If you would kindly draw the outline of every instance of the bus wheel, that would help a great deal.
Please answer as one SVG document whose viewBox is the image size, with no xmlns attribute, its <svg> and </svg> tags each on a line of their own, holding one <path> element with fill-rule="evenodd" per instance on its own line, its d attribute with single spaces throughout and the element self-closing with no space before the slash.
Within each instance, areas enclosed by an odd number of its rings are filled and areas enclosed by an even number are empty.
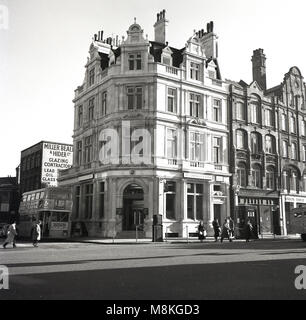
<svg viewBox="0 0 306 320">
<path fill-rule="evenodd" d="M 301 234 L 301 237 L 304 242 L 306 242 L 306 234 Z"/>
</svg>

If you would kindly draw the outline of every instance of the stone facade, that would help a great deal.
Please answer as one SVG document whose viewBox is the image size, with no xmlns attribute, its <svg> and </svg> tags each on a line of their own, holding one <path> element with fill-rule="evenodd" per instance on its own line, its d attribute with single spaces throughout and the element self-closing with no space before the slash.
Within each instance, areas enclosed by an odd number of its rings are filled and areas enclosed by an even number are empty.
<svg viewBox="0 0 306 320">
<path fill-rule="evenodd" d="M 157 18 L 154 41 L 149 41 L 144 35 L 142 28 L 136 22 L 129 27 L 126 38 L 119 42 L 117 38 L 103 40 L 103 32 L 95 36 L 90 48 L 84 83 L 76 91 L 74 129 L 74 164 L 72 169 L 61 172 L 60 186 L 70 186 L 74 194 L 73 223 L 83 225 L 84 234 L 103 237 L 126 236 L 130 233 L 134 234 L 136 226 L 140 226 L 142 236 L 151 237 L 154 215 L 163 215 L 163 236 L 178 236 L 183 237 L 196 235 L 199 221 L 203 220 L 209 233 L 212 234 L 211 225 L 214 216 L 223 221 L 230 213 L 229 190 L 230 184 L 228 138 L 228 97 L 229 85 L 222 81 L 217 58 L 217 39 L 212 23 L 208 24 L 206 33 L 201 29 L 188 39 L 183 49 L 172 48 L 167 41 L 165 12 L 161 12 Z"/>
</svg>

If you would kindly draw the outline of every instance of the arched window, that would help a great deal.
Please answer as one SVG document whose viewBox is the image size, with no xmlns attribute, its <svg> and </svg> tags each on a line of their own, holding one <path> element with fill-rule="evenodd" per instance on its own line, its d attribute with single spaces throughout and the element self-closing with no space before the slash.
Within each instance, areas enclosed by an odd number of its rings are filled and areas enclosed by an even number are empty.
<svg viewBox="0 0 306 320">
<path fill-rule="evenodd" d="M 237 185 L 238 185 L 242 187 L 246 187 L 247 185 L 247 178 L 246 165 L 244 163 L 240 163 L 238 164 L 237 173 Z"/>
<path fill-rule="evenodd" d="M 245 149 L 243 150 L 247 149 L 247 135 L 245 131 L 243 130 L 237 130 L 236 133 L 236 137 L 237 149 Z"/>
<path fill-rule="evenodd" d="M 282 189 L 288 191 L 289 187 L 288 189 L 288 175 L 289 175 L 287 170 L 284 170 L 282 173 Z"/>
<path fill-rule="evenodd" d="M 274 167 L 268 167 L 266 171 L 266 185 L 267 189 L 275 190 L 275 171 Z"/>
<path fill-rule="evenodd" d="M 260 165 L 257 164 L 252 166 L 252 185 L 257 188 L 262 188 L 262 178 L 261 169 Z"/>
<path fill-rule="evenodd" d="M 255 132 L 251 133 L 251 151 L 253 154 L 257 154 L 261 152 L 262 150 L 262 146 L 261 148 L 262 143 L 261 142 L 261 135 L 259 133 Z"/>
<path fill-rule="evenodd" d="M 297 192 L 298 190 L 298 185 L 297 187 L 298 179 L 297 173 L 296 171 L 292 171 L 291 173 L 290 180 L 290 192 Z"/>
<path fill-rule="evenodd" d="M 304 173 L 303 178 L 303 191 L 306 192 L 306 173 Z"/>
<path fill-rule="evenodd" d="M 276 145 L 274 136 L 270 135 L 267 135 L 265 138 L 265 143 L 266 153 L 273 154 L 277 153 L 276 152 Z"/>
</svg>

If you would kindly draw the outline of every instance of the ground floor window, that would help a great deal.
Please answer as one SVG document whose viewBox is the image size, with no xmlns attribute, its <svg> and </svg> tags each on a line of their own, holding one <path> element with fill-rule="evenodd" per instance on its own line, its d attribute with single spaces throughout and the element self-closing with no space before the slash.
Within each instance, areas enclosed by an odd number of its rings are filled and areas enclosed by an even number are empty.
<svg viewBox="0 0 306 320">
<path fill-rule="evenodd" d="M 105 217 L 105 182 L 101 182 L 100 184 L 99 193 L 99 218 L 102 219 Z"/>
<path fill-rule="evenodd" d="M 175 219 L 175 215 L 176 197 L 176 183 L 171 181 L 167 181 L 165 185 L 165 189 L 166 205 L 166 218 L 169 219 Z"/>
<path fill-rule="evenodd" d="M 81 187 L 79 186 L 76 187 L 75 200 L 75 217 L 77 220 L 80 216 L 81 197 Z"/>
<path fill-rule="evenodd" d="M 196 184 L 188 183 L 187 186 L 187 215 L 188 219 L 192 219 L 203 220 L 203 185 L 201 184 Z"/>
<path fill-rule="evenodd" d="M 92 219 L 93 203 L 93 184 L 89 184 L 85 185 L 85 214 L 84 218 L 87 219 Z"/>
</svg>

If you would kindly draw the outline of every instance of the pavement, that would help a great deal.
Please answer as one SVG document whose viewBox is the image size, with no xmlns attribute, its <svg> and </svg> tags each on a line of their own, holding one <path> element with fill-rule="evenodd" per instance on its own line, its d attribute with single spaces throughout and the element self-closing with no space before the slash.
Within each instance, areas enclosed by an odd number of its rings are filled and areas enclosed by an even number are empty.
<svg viewBox="0 0 306 320">
<path fill-rule="evenodd" d="M 110 300 L 183 300 L 263 299 L 268 300 L 283 299 L 306 300 L 306 290 L 298 290 L 295 285 L 298 275 L 295 273 L 297 266 L 306 266 L 306 243 L 298 239 L 265 239 L 248 243 L 242 241 L 215 243 L 208 239 L 202 243 L 196 241 L 187 243 L 174 241 L 161 243 L 146 242 L 142 243 L 76 242 L 58 242 L 40 243 L 38 248 L 33 248 L 30 243 L 21 242 L 16 249 L 0 249 L 0 264 L 9 267 L 9 290 L 0 290 L 0 300 L 65 299 L 85 300 L 89 299 Z M 304 282 L 306 285 L 306 273 Z"/>
</svg>

